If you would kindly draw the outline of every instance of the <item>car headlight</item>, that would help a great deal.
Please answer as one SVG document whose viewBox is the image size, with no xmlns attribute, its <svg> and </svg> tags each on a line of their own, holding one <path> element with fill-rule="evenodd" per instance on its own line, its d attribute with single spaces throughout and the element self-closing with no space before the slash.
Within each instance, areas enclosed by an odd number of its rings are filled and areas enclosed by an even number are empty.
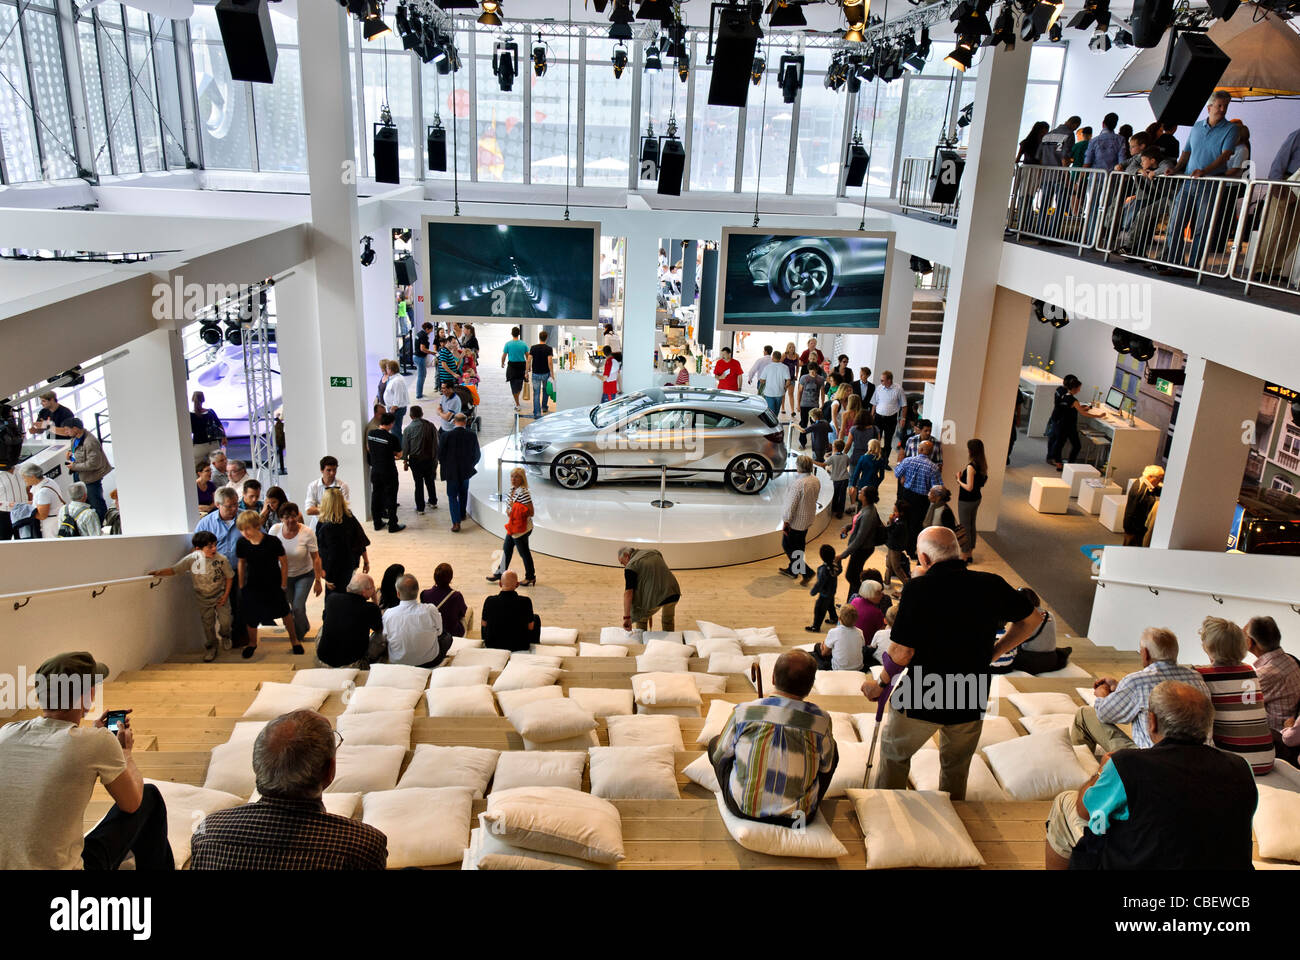
<svg viewBox="0 0 1300 960">
<path fill-rule="evenodd" d="M 525 451 L 532 454 L 537 454 L 543 452 L 550 444 L 544 441 L 526 441 L 524 444 Z"/>
<path fill-rule="evenodd" d="M 747 262 L 750 263 L 767 255 L 781 243 L 777 240 L 769 240 L 758 245 L 751 250 L 747 256 Z"/>
</svg>

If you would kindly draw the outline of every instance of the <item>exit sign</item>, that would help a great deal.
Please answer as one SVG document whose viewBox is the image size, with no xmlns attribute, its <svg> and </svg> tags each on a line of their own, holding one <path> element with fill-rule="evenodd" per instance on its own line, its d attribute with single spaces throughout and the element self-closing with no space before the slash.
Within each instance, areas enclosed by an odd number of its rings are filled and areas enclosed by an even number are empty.
<svg viewBox="0 0 1300 960">
<path fill-rule="evenodd" d="M 346 377 L 332 376 L 329 378 L 331 387 L 347 388 L 351 388 L 353 384 L 352 377 Z"/>
</svg>

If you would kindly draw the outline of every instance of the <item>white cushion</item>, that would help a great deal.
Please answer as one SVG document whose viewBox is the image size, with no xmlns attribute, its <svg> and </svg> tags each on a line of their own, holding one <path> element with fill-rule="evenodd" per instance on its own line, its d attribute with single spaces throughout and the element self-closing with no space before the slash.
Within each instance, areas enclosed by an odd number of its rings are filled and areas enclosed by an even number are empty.
<svg viewBox="0 0 1300 960">
<path fill-rule="evenodd" d="M 518 707 L 507 714 L 510 723 L 523 737 L 536 743 L 544 743 L 581 736 L 597 727 L 594 713 L 575 701 L 567 698 L 560 698 L 535 701 Z"/>
<path fill-rule="evenodd" d="M 1073 726 L 1075 717 L 1073 713 L 1060 713 L 1023 716 L 1020 721 L 1029 734 L 1041 733 L 1056 729 L 1070 730 Z"/>
<path fill-rule="evenodd" d="M 621 645 L 583 642 L 579 644 L 578 655 L 584 657 L 607 657 L 612 658 L 627 657 L 628 653 L 627 647 Z"/>
<path fill-rule="evenodd" d="M 729 654 L 739 656 L 743 655 L 743 648 L 739 640 L 734 637 L 716 637 L 712 638 L 702 638 L 694 643 L 698 656 L 706 658 L 719 654 Z"/>
<path fill-rule="evenodd" d="M 255 776 L 252 765 L 254 738 L 246 736 L 212 748 L 204 783 L 205 789 L 227 793 L 246 798 L 255 790 Z"/>
<path fill-rule="evenodd" d="M 567 628 L 551 626 L 541 626 L 539 640 L 541 644 L 550 644 L 571 645 L 577 643 L 579 631 L 574 628 Z"/>
<path fill-rule="evenodd" d="M 1259 856 L 1271 859 L 1300 861 L 1300 792 L 1257 783 L 1258 802 L 1253 821 Z"/>
<path fill-rule="evenodd" d="M 326 792 L 363 792 L 389 790 L 395 787 L 400 769 L 407 751 L 406 745 L 350 745 L 345 742 L 336 752 L 336 777 Z"/>
<path fill-rule="evenodd" d="M 989 745 L 1015 739 L 1019 736 L 1011 720 L 1005 716 L 995 715 L 984 715 L 980 736 L 977 745 L 977 751 L 982 751 Z"/>
<path fill-rule="evenodd" d="M 1062 791 L 1076 789 L 1088 778 L 1071 745 L 1068 730 L 1057 729 L 989 745 L 983 751 L 989 766 L 1010 798 L 1019 801 L 1050 800 Z"/>
<path fill-rule="evenodd" d="M 429 690 L 425 693 L 430 717 L 469 717 L 498 716 L 491 688 L 486 685 L 479 686 L 439 688 Z"/>
<path fill-rule="evenodd" d="M 633 692 L 628 689 L 586 688 L 571 687 L 568 692 L 569 698 L 591 712 L 598 719 L 612 716 L 631 715 L 634 711 L 634 701 Z"/>
<path fill-rule="evenodd" d="M 641 655 L 636 657 L 636 668 L 639 673 L 661 672 L 668 673 L 689 673 L 689 659 L 669 656 L 653 656 Z"/>
<path fill-rule="evenodd" d="M 737 632 L 731 628 L 707 621 L 697 620 L 697 625 L 706 639 L 712 639 L 721 637 L 738 638 Z"/>
<path fill-rule="evenodd" d="M 1098 770 L 1100 765 L 1095 754 L 1089 746 L 1085 745 L 1073 745 L 1072 748 L 1086 776 L 1091 777 Z"/>
<path fill-rule="evenodd" d="M 658 716 L 637 715 L 633 716 L 614 716 L 606 719 L 609 746 L 634 746 L 658 744 L 669 744 L 676 750 L 682 750 L 683 746 L 678 718 L 671 716 Z"/>
<path fill-rule="evenodd" d="M 621 819 L 617 808 L 609 801 L 575 790 L 557 787 L 521 787 L 505 790 L 495 790 L 488 797 L 486 812 L 481 816 L 481 824 L 501 841 L 513 846 L 604 863 L 617 863 L 625 858 L 622 838 Z"/>
<path fill-rule="evenodd" d="M 512 663 L 502 670 L 492 687 L 496 692 L 524 689 L 551 685 L 555 684 L 563 672 L 560 668 L 556 667 Z"/>
<path fill-rule="evenodd" d="M 383 832 L 387 837 L 388 869 L 429 866 L 459 862 L 468 844 L 473 801 L 472 791 L 464 787 L 398 789 L 366 793 L 363 799 L 363 821 Z"/>
<path fill-rule="evenodd" d="M 826 799 L 844 796 L 847 790 L 863 788 L 870 744 L 857 741 L 836 742 L 839 759 L 830 784 L 825 795 Z M 873 770 L 874 773 L 880 769 L 878 761 Z"/>
<path fill-rule="evenodd" d="M 679 645 L 684 643 L 684 631 L 648 630 L 642 632 L 641 639 L 643 644 L 647 644 L 655 640 L 663 640 Z"/>
<path fill-rule="evenodd" d="M 1019 693 L 1011 694 L 1007 698 L 1023 716 L 1050 714 L 1074 713 L 1079 707 L 1067 694 L 1056 692 L 1042 692 L 1040 693 Z"/>
<path fill-rule="evenodd" d="M 984 866 L 984 861 L 963 825 L 946 793 L 928 791 L 881 790 L 849 791 L 865 838 L 868 869 L 913 868 L 951 868 Z"/>
<path fill-rule="evenodd" d="M 523 739 L 525 751 L 585 751 L 591 747 L 600 745 L 597 731 L 593 730 L 574 737 L 542 742 L 532 741 L 526 738 Z"/>
<path fill-rule="evenodd" d="M 586 749 L 579 751 L 503 751 L 498 759 L 493 781 L 493 790 L 498 791 L 519 787 L 564 787 L 580 791 L 582 784 L 582 776 L 587 760 Z"/>
<path fill-rule="evenodd" d="M 554 644 L 530 644 L 530 652 L 535 655 L 544 655 L 556 658 L 570 657 L 574 657 L 578 656 L 578 646 Z"/>
<path fill-rule="evenodd" d="M 599 639 L 600 644 L 637 645 L 642 644 L 642 634 L 635 630 L 624 630 L 620 627 L 603 627 Z"/>
<path fill-rule="evenodd" d="M 825 816 L 821 813 L 798 828 L 779 826 L 736 817 L 727 808 L 721 794 L 715 796 L 720 815 L 731 836 L 743 847 L 755 852 L 777 856 L 832 859 L 847 855 L 848 851 L 835 836 Z"/>
<path fill-rule="evenodd" d="M 860 739 L 855 728 L 853 715 L 846 712 L 829 711 L 832 728 L 832 737 L 838 742 L 856 742 Z"/>
<path fill-rule="evenodd" d="M 749 676 L 751 667 L 756 661 L 755 657 L 730 653 L 713 653 L 708 660 L 708 672 L 718 674 L 730 674 L 734 673 Z"/>
<path fill-rule="evenodd" d="M 373 686 L 369 684 L 363 687 L 358 687 L 345 695 L 346 703 L 345 713 L 359 713 L 401 710 L 413 710 L 423 694 L 420 689 Z"/>
<path fill-rule="evenodd" d="M 743 628 L 737 630 L 738 636 L 744 646 L 759 649 L 781 649 L 783 646 L 773 627 L 759 629 Z"/>
<path fill-rule="evenodd" d="M 988 694 L 990 700 L 1005 698 L 1018 691 L 1012 682 L 1004 675 L 996 675 L 991 675 L 991 681 Z"/>
<path fill-rule="evenodd" d="M 414 710 L 380 711 L 364 713 L 345 713 L 336 718 L 335 725 L 346 743 L 354 746 L 367 745 L 398 745 L 409 748 L 414 717 Z"/>
<path fill-rule="evenodd" d="M 698 651 L 698 642 L 705 639 L 704 634 L 697 630 L 684 630 L 682 633 L 684 643 L 695 646 Z"/>
<path fill-rule="evenodd" d="M 593 747 L 589 749 L 591 791 L 593 795 L 610 799 L 678 799 L 674 749 L 667 745 L 633 747 Z"/>
<path fill-rule="evenodd" d="M 736 704 L 721 699 L 711 701 L 702 729 L 696 739 L 696 743 L 705 746 L 715 737 L 720 735 L 732 713 Z"/>
<path fill-rule="evenodd" d="M 669 706 L 636 704 L 636 713 L 646 715 L 663 715 L 691 719 L 700 719 L 700 706 Z"/>
<path fill-rule="evenodd" d="M 1090 677 L 1092 673 L 1075 663 L 1068 663 L 1063 667 L 1058 669 L 1037 674 L 1031 674 L 1021 671 L 1012 671 L 1006 676 L 1019 677 L 1027 677 L 1034 676 L 1045 679 L 1078 679 Z"/>
<path fill-rule="evenodd" d="M 454 659 L 454 666 L 487 666 L 493 671 L 499 671 L 504 669 L 509 659 L 510 651 L 496 648 L 475 648 L 458 653 Z"/>
<path fill-rule="evenodd" d="M 872 711 L 852 715 L 853 722 L 860 741 L 870 743 L 875 730 L 876 716 L 874 709 Z"/>
<path fill-rule="evenodd" d="M 523 665 L 561 668 L 563 658 L 558 653 L 550 654 L 539 654 L 528 652 L 517 651 L 511 653 L 508 665 Z"/>
<path fill-rule="evenodd" d="M 1076 692 L 1087 706 L 1095 706 L 1096 694 L 1093 688 L 1076 688 Z"/>
<path fill-rule="evenodd" d="M 682 772 L 688 779 L 712 793 L 717 793 L 719 789 L 715 770 L 711 762 L 706 751 L 685 767 Z"/>
<path fill-rule="evenodd" d="M 686 659 L 695 655 L 694 649 L 682 643 L 664 639 L 653 639 L 646 642 L 643 654 L 647 656 L 668 656 Z"/>
<path fill-rule="evenodd" d="M 340 691 L 346 689 L 354 683 L 359 670 L 352 668 L 309 668 L 294 671 L 290 684 L 310 686 L 331 691 Z"/>
<path fill-rule="evenodd" d="M 184 867 L 190 857 L 192 835 L 201 825 L 205 816 L 214 812 L 243 805 L 246 800 L 241 796 L 222 791 L 185 784 L 145 778 L 144 783 L 154 785 L 162 794 L 166 811 L 168 841 L 171 847 L 175 865 L 179 869 Z"/>
<path fill-rule="evenodd" d="M 421 690 L 427 688 L 431 669 L 401 664 L 390 664 L 374 663 L 370 667 L 366 686 L 377 686 L 413 690 Z"/>
<path fill-rule="evenodd" d="M 462 652 L 472 649 L 482 648 L 484 644 L 484 640 L 480 638 L 454 637 L 451 645 L 448 651 L 448 656 L 454 656 Z"/>
<path fill-rule="evenodd" d="M 318 710 L 328 696 L 330 691 L 312 686 L 268 681 L 263 681 L 255 699 L 243 714 L 244 719 L 261 720 L 270 720 L 297 710 Z"/>
<path fill-rule="evenodd" d="M 423 743 L 415 746 L 414 753 L 398 784 L 401 789 L 413 788 L 464 787 L 471 790 L 475 798 L 482 798 L 492 777 L 500 754 L 497 750 L 464 746 L 445 746 Z"/>
<path fill-rule="evenodd" d="M 357 809 L 361 802 L 362 794 L 358 792 L 343 792 L 341 793 L 326 793 L 321 795 L 322 803 L 327 813 L 353 820 Z"/>
<path fill-rule="evenodd" d="M 725 694 L 729 678 L 725 675 L 718 675 L 695 671 L 688 674 L 695 683 L 701 695 L 708 694 Z"/>
<path fill-rule="evenodd" d="M 428 685 L 430 689 L 443 687 L 481 685 L 487 683 L 491 672 L 488 666 L 441 666 L 432 670 Z"/>
<path fill-rule="evenodd" d="M 269 721 L 262 720 L 258 721 L 237 721 L 233 727 L 229 742 L 233 742 L 246 740 L 251 741 L 255 739 L 265 727 Z"/>
<path fill-rule="evenodd" d="M 539 701 L 559 699 L 564 696 L 563 690 L 557 685 L 552 685 L 518 690 L 500 691 L 495 695 L 503 715 L 509 716 L 511 712 L 527 704 Z"/>
<path fill-rule="evenodd" d="M 631 679 L 632 689 L 637 703 L 649 706 L 678 707 L 700 707 L 702 700 L 697 686 L 689 676 L 678 673 L 653 672 L 634 675 Z"/>
<path fill-rule="evenodd" d="M 471 830 L 470 843 L 462 869 L 531 871 L 538 870 L 604 870 L 615 869 L 613 864 L 597 864 L 593 862 L 551 853 L 527 850 L 504 843 L 488 829 L 478 827 Z"/>
<path fill-rule="evenodd" d="M 866 672 L 841 670 L 816 670 L 813 688 L 813 693 L 825 696 L 845 696 L 862 695 L 861 688 L 867 677 Z"/>
<path fill-rule="evenodd" d="M 1008 799 L 979 753 L 972 756 L 968 774 L 965 800 L 975 802 L 1002 802 Z M 935 791 L 939 790 L 940 766 L 940 754 L 938 750 L 918 750 L 911 759 L 909 780 L 917 791 Z"/>
</svg>

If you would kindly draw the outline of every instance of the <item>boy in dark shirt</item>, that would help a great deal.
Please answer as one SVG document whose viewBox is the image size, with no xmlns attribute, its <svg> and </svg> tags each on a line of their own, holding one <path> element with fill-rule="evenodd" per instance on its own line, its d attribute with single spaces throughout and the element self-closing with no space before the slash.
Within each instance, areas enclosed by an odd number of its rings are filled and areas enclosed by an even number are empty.
<svg viewBox="0 0 1300 960">
<path fill-rule="evenodd" d="M 884 583 L 886 587 L 891 586 L 893 577 L 897 576 L 902 584 L 906 584 L 910 579 L 910 565 L 906 552 L 908 533 L 907 514 L 909 505 L 903 501 L 897 501 L 889 519 L 886 530 L 887 559 Z"/>
<path fill-rule="evenodd" d="M 809 413 L 809 421 L 804 435 L 811 438 L 812 457 L 819 461 L 824 460 L 830 447 L 829 435 L 831 428 L 829 421 L 823 417 L 821 411 L 814 409 Z"/>
<path fill-rule="evenodd" d="M 823 544 L 819 550 L 819 556 L 822 562 L 817 569 L 815 581 L 809 593 L 816 597 L 813 624 L 805 628 L 808 632 L 820 633 L 823 619 L 827 620 L 832 627 L 837 621 L 835 598 L 838 577 L 840 569 L 836 561 L 836 550 L 829 544 Z"/>
</svg>

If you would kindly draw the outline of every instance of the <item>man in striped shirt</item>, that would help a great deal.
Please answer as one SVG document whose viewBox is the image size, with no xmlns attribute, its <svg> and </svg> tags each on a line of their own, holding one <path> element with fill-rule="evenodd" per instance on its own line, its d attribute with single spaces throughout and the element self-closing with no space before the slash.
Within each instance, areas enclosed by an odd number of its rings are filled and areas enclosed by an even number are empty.
<svg viewBox="0 0 1300 960">
<path fill-rule="evenodd" d="M 1248 641 L 1249 651 L 1255 658 L 1254 667 L 1257 674 L 1270 728 L 1275 731 L 1282 731 L 1286 722 L 1294 717 L 1300 700 L 1300 665 L 1281 647 L 1281 634 L 1273 617 L 1254 617 L 1246 623 L 1243 631 Z"/>
<path fill-rule="evenodd" d="M 828 789 L 838 762 L 829 715 L 807 700 L 817 670 L 815 659 L 806 651 L 790 650 L 780 655 L 773 669 L 773 695 L 735 707 L 721 734 L 710 742 L 708 750 L 724 802 L 731 813 L 741 818 L 794 827 L 802 826 L 815 815 L 819 801 Z"/>
<path fill-rule="evenodd" d="M 1241 756 L 1249 763 L 1256 776 L 1266 775 L 1272 770 L 1275 756 L 1272 737 L 1264 704 L 1260 696 L 1258 678 L 1254 670 L 1243 662 L 1248 644 L 1242 629 L 1225 618 L 1206 617 L 1200 629 L 1202 647 L 1211 660 L 1211 665 L 1196 668 L 1208 686 L 1214 710 L 1213 727 L 1213 743 L 1221 750 Z"/>
</svg>

